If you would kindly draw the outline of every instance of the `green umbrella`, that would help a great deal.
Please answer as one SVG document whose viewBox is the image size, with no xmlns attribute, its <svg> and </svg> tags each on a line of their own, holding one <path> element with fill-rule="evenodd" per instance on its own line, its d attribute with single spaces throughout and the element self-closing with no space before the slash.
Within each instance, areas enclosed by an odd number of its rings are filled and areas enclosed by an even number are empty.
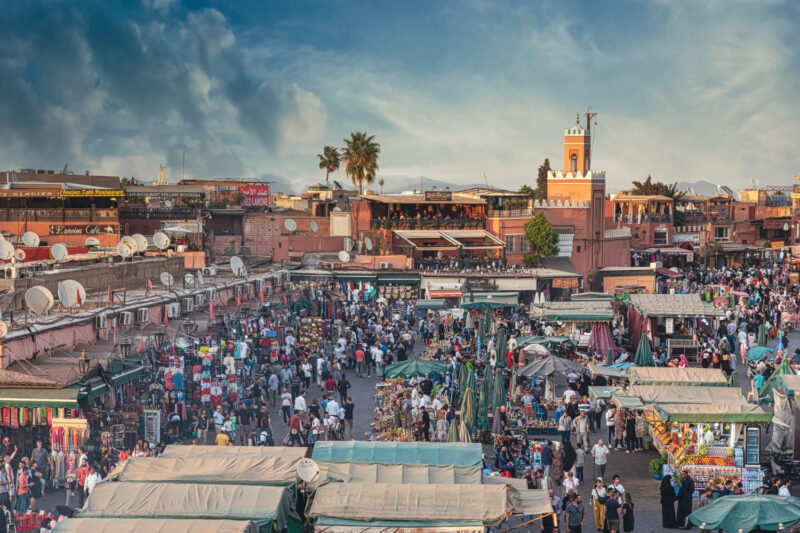
<svg viewBox="0 0 800 533">
<path fill-rule="evenodd" d="M 491 379 L 484 379 L 481 384 L 479 394 L 477 418 L 477 425 L 478 429 L 484 431 L 489 429 L 488 414 L 488 406 L 490 399 L 491 392 L 490 388 L 492 381 Z"/>
<path fill-rule="evenodd" d="M 646 335 L 641 335 L 634 361 L 634 364 L 638 366 L 655 366 L 651 348 Z"/>
<path fill-rule="evenodd" d="M 773 353 L 773 349 L 763 346 L 765 345 L 760 345 L 755 347 L 751 348 L 747 351 L 745 356 L 747 360 L 752 362 L 756 362 L 766 357 L 769 353 Z"/>
<path fill-rule="evenodd" d="M 461 406 L 461 417 L 462 423 L 467 427 L 470 435 L 476 428 L 475 397 L 474 389 L 468 388 L 464 391 Z"/>
<path fill-rule="evenodd" d="M 761 324 L 758 329 L 757 340 L 757 345 L 760 347 L 766 347 L 767 345 L 767 341 L 765 327 Z"/>
<path fill-rule="evenodd" d="M 609 348 L 608 352 L 607 353 L 606 366 L 612 366 L 614 363 L 614 356 L 613 349 Z"/>
<path fill-rule="evenodd" d="M 513 405 L 514 392 L 515 394 L 517 379 L 517 374 L 515 370 L 512 374 L 509 388 L 510 398 L 512 398 L 512 402 L 511 402 Z"/>
<path fill-rule="evenodd" d="M 495 368 L 495 378 L 493 390 L 494 397 L 492 402 L 494 411 L 500 407 L 506 405 L 506 393 L 503 381 L 503 372 L 501 368 Z"/>
<path fill-rule="evenodd" d="M 452 442 L 454 443 L 459 442 L 458 429 L 458 423 L 455 419 L 451 421 L 449 429 L 448 428 L 447 442 Z"/>
<path fill-rule="evenodd" d="M 780 365 L 776 368 L 770 376 L 764 383 L 760 391 L 757 391 L 759 400 L 768 403 L 772 403 L 773 397 L 772 382 L 782 375 L 793 375 L 797 373 L 795 371 L 789 364 L 788 360 L 785 356 L 781 361 Z"/>
<path fill-rule="evenodd" d="M 464 384 L 462 386 L 462 392 L 469 388 L 475 391 L 476 387 L 476 378 L 474 370 L 468 369 L 464 380 Z"/>
<path fill-rule="evenodd" d="M 467 373 L 467 369 L 466 365 L 463 361 L 460 365 L 458 376 L 459 391 L 463 391 L 465 388 L 467 377 L 466 379 Z"/>
<path fill-rule="evenodd" d="M 473 327 L 473 318 L 471 313 L 467 312 L 466 315 L 465 325 L 465 329 L 467 329 L 471 330 Z"/>
<path fill-rule="evenodd" d="M 720 528 L 725 531 L 732 532 L 750 532 L 758 527 L 762 530 L 773 531 L 790 527 L 800 521 L 800 498 L 789 496 L 767 495 L 753 493 L 740 495 L 731 495 L 719 498 L 692 513 L 687 517 L 688 521 L 704 530 L 711 531 Z"/>
<path fill-rule="evenodd" d="M 507 341 L 508 339 L 506 328 L 504 327 L 499 327 L 497 331 L 496 342 L 496 367 L 501 368 L 506 368 Z"/>
</svg>

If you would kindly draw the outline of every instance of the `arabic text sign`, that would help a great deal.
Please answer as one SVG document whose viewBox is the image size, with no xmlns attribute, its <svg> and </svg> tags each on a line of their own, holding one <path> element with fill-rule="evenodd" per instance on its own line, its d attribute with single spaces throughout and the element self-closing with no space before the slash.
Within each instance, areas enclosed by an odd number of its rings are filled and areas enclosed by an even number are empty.
<svg viewBox="0 0 800 533">
<path fill-rule="evenodd" d="M 242 207 L 268 207 L 270 204 L 269 189 L 268 185 L 244 186 L 239 188 Z"/>
</svg>

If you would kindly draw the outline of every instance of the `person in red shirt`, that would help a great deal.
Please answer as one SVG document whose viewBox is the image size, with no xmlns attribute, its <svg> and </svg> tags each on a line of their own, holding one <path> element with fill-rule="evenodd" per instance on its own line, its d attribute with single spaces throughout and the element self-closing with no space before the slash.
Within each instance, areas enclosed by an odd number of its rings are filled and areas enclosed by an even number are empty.
<svg viewBox="0 0 800 533">
<path fill-rule="evenodd" d="M 81 465 L 78 470 L 79 499 L 79 503 L 78 507 L 82 508 L 85 501 L 85 493 L 84 489 L 87 476 L 89 472 L 89 468 L 86 459 L 81 459 Z"/>
<path fill-rule="evenodd" d="M 302 446 L 303 444 L 301 435 L 302 425 L 301 421 L 298 415 L 298 411 L 296 409 L 293 416 L 291 416 L 288 422 L 289 430 L 289 444 L 295 446 Z"/>
<path fill-rule="evenodd" d="M 326 392 L 335 392 L 337 387 L 337 382 L 331 375 L 325 382 L 325 388 Z"/>
<path fill-rule="evenodd" d="M 355 351 L 356 361 L 356 375 L 361 378 L 362 373 L 362 369 L 364 365 L 365 354 L 362 348 L 360 347 Z"/>
</svg>

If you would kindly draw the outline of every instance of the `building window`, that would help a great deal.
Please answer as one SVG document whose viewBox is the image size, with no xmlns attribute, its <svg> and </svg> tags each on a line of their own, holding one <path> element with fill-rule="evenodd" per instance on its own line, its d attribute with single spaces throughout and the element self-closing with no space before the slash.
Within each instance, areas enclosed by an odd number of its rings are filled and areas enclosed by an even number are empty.
<svg viewBox="0 0 800 533">
<path fill-rule="evenodd" d="M 579 244 L 576 248 L 576 252 L 579 253 L 581 252 L 581 247 Z"/>
<path fill-rule="evenodd" d="M 714 241 L 730 241 L 729 234 L 729 227 L 714 227 Z"/>
<path fill-rule="evenodd" d="M 572 153 L 570 157 L 570 162 L 571 172 L 577 172 L 577 155 L 576 153 Z"/>
<path fill-rule="evenodd" d="M 665 231 L 657 231 L 655 232 L 654 233 L 654 244 L 657 245 L 666 245 L 668 244 L 667 239 L 667 232 Z"/>
</svg>

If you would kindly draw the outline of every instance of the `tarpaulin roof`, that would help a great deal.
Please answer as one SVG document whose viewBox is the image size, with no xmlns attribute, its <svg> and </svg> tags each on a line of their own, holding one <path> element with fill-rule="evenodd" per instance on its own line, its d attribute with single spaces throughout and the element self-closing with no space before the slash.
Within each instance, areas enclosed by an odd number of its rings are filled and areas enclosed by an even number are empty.
<svg viewBox="0 0 800 533">
<path fill-rule="evenodd" d="M 640 411 L 645 409 L 644 403 L 637 397 L 621 392 L 614 392 L 612 395 L 612 401 L 617 407 Z"/>
<path fill-rule="evenodd" d="M 588 389 L 591 398 L 595 400 L 599 398 L 607 399 L 611 398 L 613 391 L 612 387 L 594 386 L 590 386 Z"/>
<path fill-rule="evenodd" d="M 616 379 L 623 379 L 627 377 L 628 373 L 628 369 L 621 369 L 614 366 L 598 365 L 600 364 L 589 363 L 587 366 L 587 370 L 590 376 L 594 377 L 599 375 L 609 377 Z"/>
<path fill-rule="evenodd" d="M 139 533 L 143 532 L 152 533 L 258 533 L 259 529 L 256 523 L 249 521 L 188 519 L 174 519 L 100 518 L 73 518 L 58 522 L 52 531 L 56 533 Z"/>
<path fill-rule="evenodd" d="M 315 443 L 312 458 L 317 461 L 341 462 L 432 465 L 441 466 L 482 466 L 482 449 L 481 444 L 453 443 L 409 442 L 332 441 L 321 441 Z"/>
<path fill-rule="evenodd" d="M 438 299 L 423 299 L 417 300 L 415 305 L 416 309 L 431 310 L 435 310 L 445 308 L 446 300 L 442 298 Z"/>
<path fill-rule="evenodd" d="M 753 404 L 731 404 L 721 403 L 699 404 L 670 403 L 653 404 L 662 419 L 680 423 L 743 422 L 768 423 L 772 420 L 772 414 L 764 411 L 761 407 Z"/>
<path fill-rule="evenodd" d="M 169 457 L 228 457 L 232 456 L 251 457 L 281 457 L 285 459 L 294 459 L 298 460 L 306 456 L 308 449 L 301 447 L 289 447 L 277 446 L 271 447 L 255 446 L 228 446 L 224 447 L 214 446 L 188 445 L 168 445 L 165 449 L 159 456 L 160 458 Z"/>
<path fill-rule="evenodd" d="M 747 403 L 747 399 L 741 392 L 740 388 L 727 387 L 680 386 L 675 385 L 633 385 L 626 393 L 635 396 L 647 403 L 681 403 L 696 404 L 719 403 L 742 404 Z"/>
<path fill-rule="evenodd" d="M 724 310 L 716 308 L 713 304 L 702 301 L 698 293 L 690 294 L 629 294 L 629 302 L 642 316 L 651 317 L 706 316 L 712 317 L 717 316 L 724 316 Z"/>
<path fill-rule="evenodd" d="M 57 388 L 0 388 L 0 406 L 7 407 L 37 407 L 66 408 L 73 409 L 77 408 L 77 400 L 80 389 L 65 388 L 61 389 Z"/>
<path fill-rule="evenodd" d="M 523 347 L 532 344 L 536 344 L 548 347 L 564 345 L 571 345 L 575 343 L 569 337 L 563 336 L 523 336 L 519 337 L 514 337 L 518 347 Z"/>
<path fill-rule="evenodd" d="M 772 380 L 772 388 L 777 389 L 789 395 L 790 397 L 796 395 L 799 390 L 800 392 L 800 375 L 790 374 L 784 374 L 776 377 Z"/>
<path fill-rule="evenodd" d="M 698 509 L 688 516 L 689 521 L 706 531 L 712 531 L 719 528 L 725 531 L 755 531 L 757 527 L 764 531 L 776 531 L 788 528 L 800 521 L 800 499 L 790 496 L 755 494 L 732 495 L 714 500 L 710 504 Z"/>
<path fill-rule="evenodd" d="M 573 372 L 580 374 L 586 373 L 586 367 L 583 365 L 565 358 L 550 355 L 528 364 L 524 366 L 517 371 L 518 374 L 527 377 L 538 376 L 542 375 L 546 376 L 558 373 L 566 374 Z"/>
<path fill-rule="evenodd" d="M 292 507 L 292 499 L 289 491 L 282 487 L 239 485 L 143 483 L 122 483 L 104 482 L 98 484 L 92 491 L 80 515 L 84 518 L 170 518 L 252 520 L 258 524 L 262 533 L 271 532 L 274 523 L 278 530 L 288 526 L 290 533 L 299 533 L 301 524 L 298 516 Z"/>
<path fill-rule="evenodd" d="M 514 514 L 537 515 L 553 513 L 551 501 L 547 490 L 541 489 L 528 489 L 526 480 L 519 478 L 512 478 L 495 475 L 488 475 L 483 477 L 483 483 L 487 485 L 506 485 L 510 487 L 509 494 Z"/>
<path fill-rule="evenodd" d="M 405 361 L 394 363 L 386 367 L 385 374 L 388 379 L 399 377 L 408 378 L 416 376 L 427 376 L 434 373 L 443 374 L 447 371 L 447 363 L 439 361 L 432 361 L 416 359 L 411 359 Z"/>
<path fill-rule="evenodd" d="M 544 316 L 546 320 L 551 321 L 574 322 L 609 322 L 614 318 L 613 310 L 609 309 L 574 309 L 544 309 Z"/>
<path fill-rule="evenodd" d="M 332 480 L 347 482 L 370 483 L 436 484 L 481 484 L 482 472 L 481 466 L 446 466 L 403 464 L 344 463 L 317 461 L 320 469 L 319 484 Z"/>
<path fill-rule="evenodd" d="M 709 386 L 727 386 L 728 382 L 722 370 L 718 369 L 692 368 L 654 367 L 633 367 L 628 370 L 628 376 L 632 384 L 651 385 L 685 385 L 690 386 L 694 385 Z"/>
<path fill-rule="evenodd" d="M 311 519 L 325 518 L 369 523 L 378 522 L 392 527 L 411 521 L 420 526 L 456 525 L 460 523 L 497 525 L 502 522 L 511 508 L 508 487 L 504 485 L 433 485 L 366 483 L 329 483 L 317 489 L 308 514 Z"/>
<path fill-rule="evenodd" d="M 238 456 L 233 455 L 212 457 L 132 457 L 120 463 L 108 477 L 110 479 L 125 482 L 210 483 L 244 485 L 293 485 L 297 480 L 296 466 L 301 457 L 278 457 Z"/>
</svg>

